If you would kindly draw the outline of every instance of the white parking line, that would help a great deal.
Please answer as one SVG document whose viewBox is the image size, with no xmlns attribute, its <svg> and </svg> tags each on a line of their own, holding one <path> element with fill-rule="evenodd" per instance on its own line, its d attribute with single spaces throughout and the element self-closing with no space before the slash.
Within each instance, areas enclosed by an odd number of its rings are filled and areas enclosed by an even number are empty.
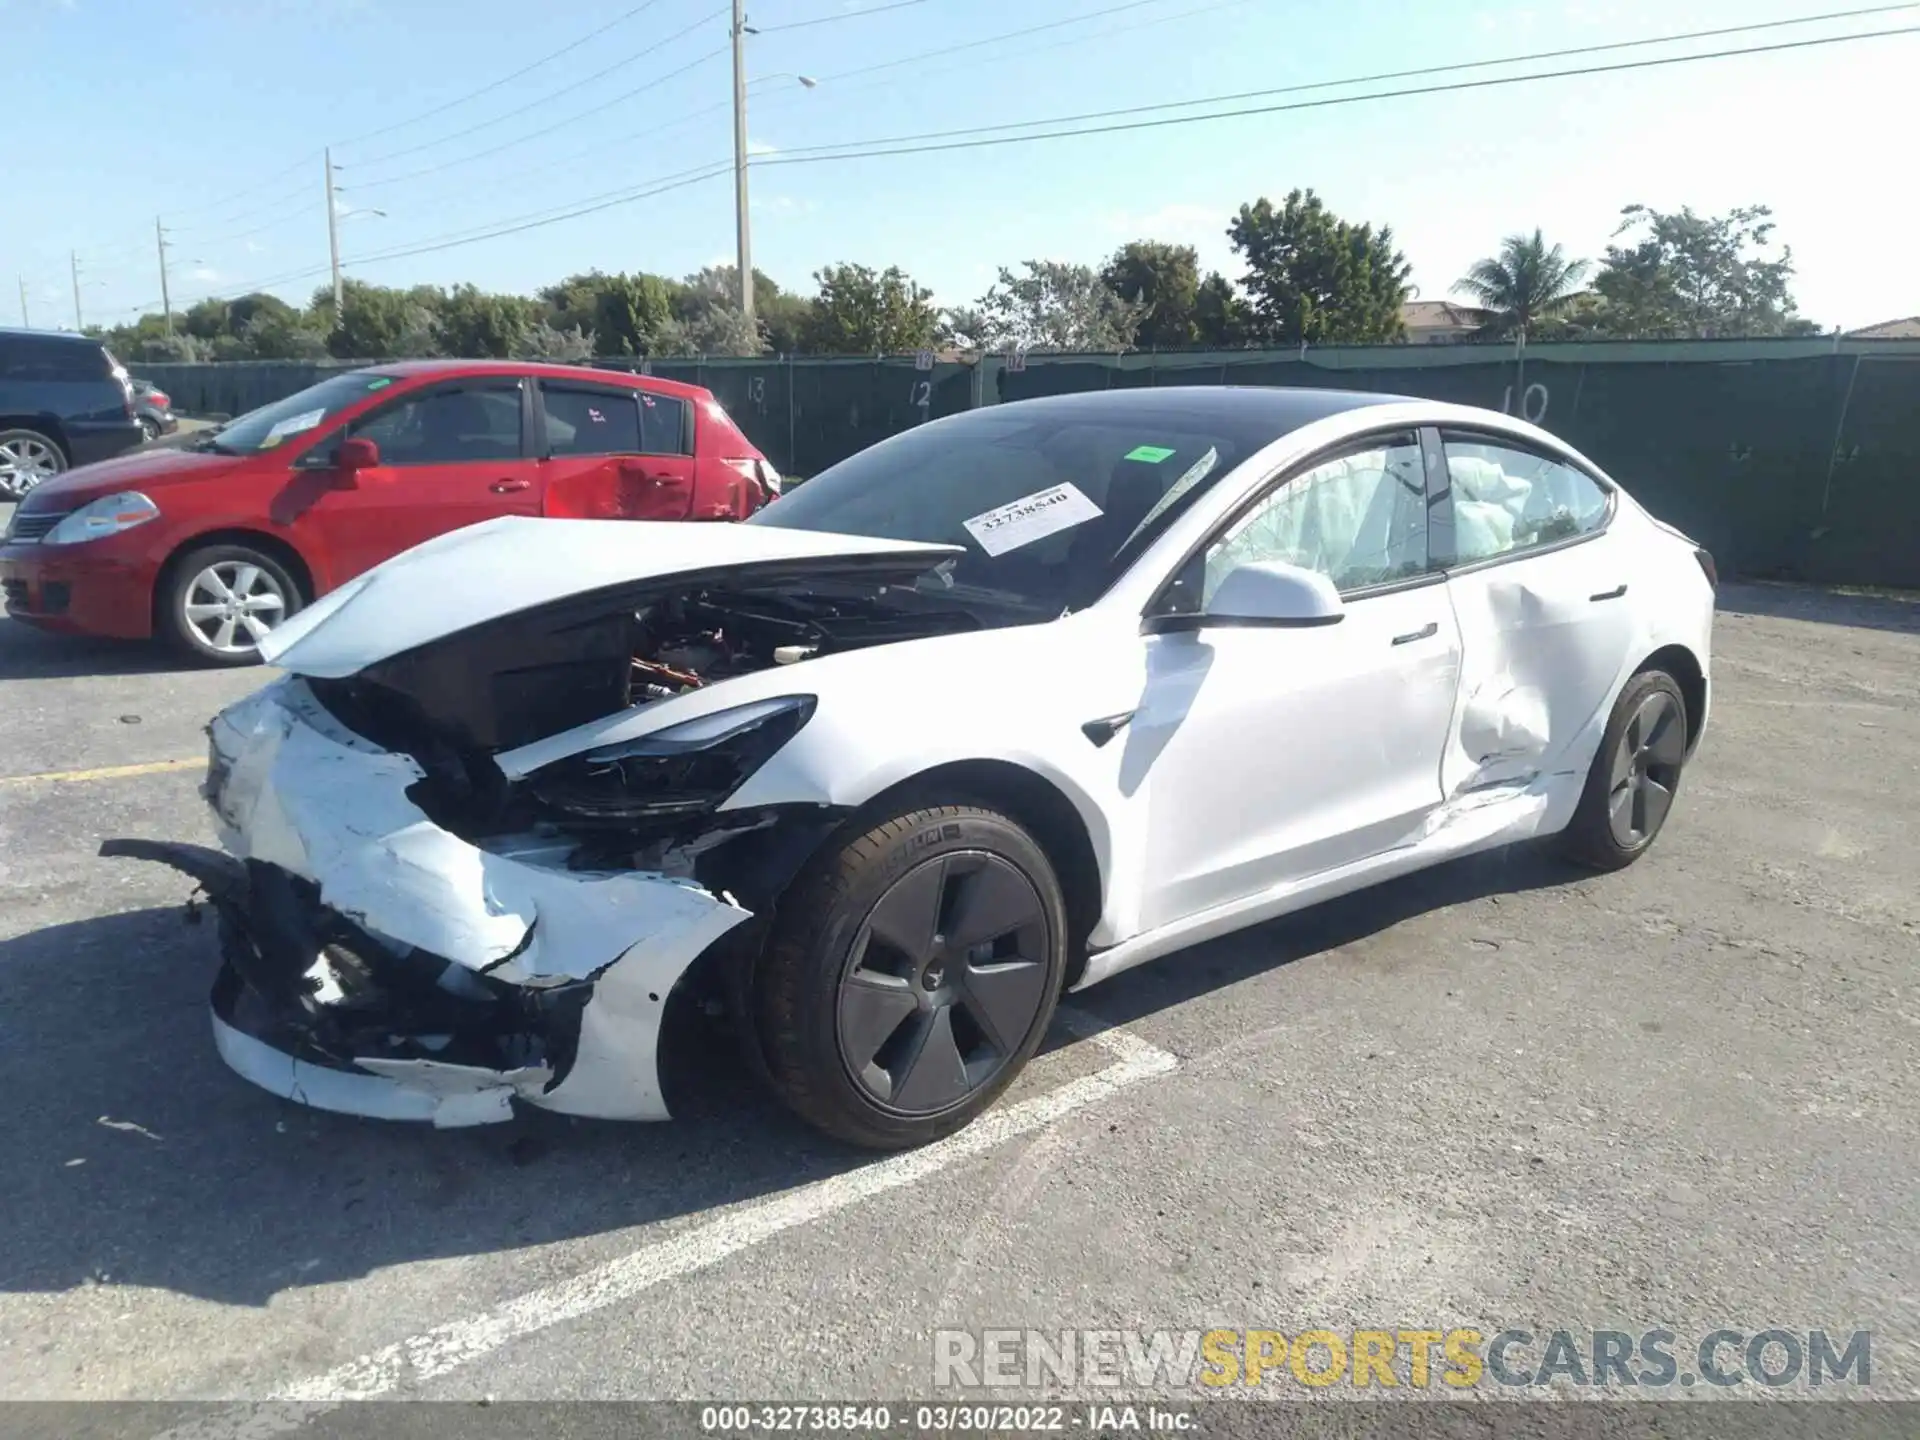
<svg viewBox="0 0 1920 1440">
<path fill-rule="evenodd" d="M 802 1186 L 779 1197 L 731 1211 L 681 1236 L 642 1248 L 569 1278 L 375 1350 L 323 1373 L 287 1386 L 264 1405 L 237 1405 L 165 1432 L 156 1440 L 260 1440 L 298 1428 L 318 1414 L 353 1401 L 374 1399 L 451 1372 L 518 1339 L 633 1299 L 663 1282 L 708 1268 L 755 1245 L 879 1195 L 917 1182 L 1177 1067 L 1175 1055 L 1086 1014 L 1063 1007 L 1058 1014 L 1065 1027 L 1116 1056 L 1113 1064 L 1037 1097 L 989 1113 L 945 1141 Z"/>
</svg>

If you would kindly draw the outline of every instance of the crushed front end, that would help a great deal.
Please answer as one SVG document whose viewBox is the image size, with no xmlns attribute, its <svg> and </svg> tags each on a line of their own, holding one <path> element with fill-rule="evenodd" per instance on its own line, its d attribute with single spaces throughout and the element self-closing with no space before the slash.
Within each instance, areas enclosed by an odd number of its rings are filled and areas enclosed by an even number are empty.
<svg viewBox="0 0 1920 1440">
<path fill-rule="evenodd" d="M 217 913 L 222 961 L 211 1007 L 217 1048 L 234 1070 L 273 1092 L 322 1109 L 450 1126 L 506 1119 L 514 1098 L 565 1113 L 627 1119 L 666 1118 L 657 1065 L 662 1018 L 675 984 L 704 953 L 749 918 L 749 911 L 685 873 L 596 867 L 578 839 L 545 829 L 464 838 L 432 820 L 414 798 L 431 788 L 421 763 L 349 731 L 302 679 L 278 681 L 220 714 L 211 725 L 209 771 L 204 789 L 225 851 L 163 842 L 109 840 L 101 853 L 166 863 L 197 880 Z"/>
</svg>

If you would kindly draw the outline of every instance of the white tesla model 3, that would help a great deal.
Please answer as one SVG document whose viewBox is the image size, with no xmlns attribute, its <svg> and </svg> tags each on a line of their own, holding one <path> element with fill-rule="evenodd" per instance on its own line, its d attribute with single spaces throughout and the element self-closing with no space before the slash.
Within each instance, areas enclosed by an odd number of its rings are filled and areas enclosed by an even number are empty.
<svg viewBox="0 0 1920 1440">
<path fill-rule="evenodd" d="M 163 861 L 196 877 L 219 910 L 223 960 L 212 997 L 216 1042 L 235 1070 L 282 1095 L 328 1109 L 456 1126 L 506 1117 L 514 1099 L 577 1115 L 663 1119 L 660 1038 L 721 1002 L 738 1022 L 743 1056 L 797 1113 L 834 1135 L 875 1148 L 917 1145 L 959 1129 L 996 1099 L 1039 1044 L 1060 995 L 1208 938 L 1455 856 L 1547 834 L 1594 867 L 1630 864 L 1658 835 L 1706 720 L 1714 567 L 1692 541 L 1650 517 L 1592 463 L 1547 433 L 1502 414 L 1396 397 L 1285 389 L 1178 388 L 1078 394 L 984 408 L 912 429 L 827 470 L 740 526 L 500 519 L 427 542 L 342 587 L 284 625 L 262 648 L 288 674 L 214 719 L 206 790 L 225 852 L 161 841 L 109 841 L 104 852 Z"/>
</svg>

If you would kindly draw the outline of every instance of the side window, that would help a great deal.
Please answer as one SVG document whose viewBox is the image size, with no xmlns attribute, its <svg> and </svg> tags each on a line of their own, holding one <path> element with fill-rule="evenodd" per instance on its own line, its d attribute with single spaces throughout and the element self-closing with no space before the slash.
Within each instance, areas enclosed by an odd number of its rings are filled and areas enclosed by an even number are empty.
<svg viewBox="0 0 1920 1440">
<path fill-rule="evenodd" d="M 687 406 L 685 401 L 674 397 L 654 394 L 643 390 L 640 394 L 641 452 L 652 455 L 681 455 L 692 453 L 688 443 Z"/>
<path fill-rule="evenodd" d="M 350 434 L 373 441 L 379 446 L 382 463 L 398 466 L 498 461 L 521 458 L 521 395 L 517 382 L 493 383 L 439 388 L 407 397 L 353 424 Z"/>
<path fill-rule="evenodd" d="M 1237 566 L 1255 562 L 1282 561 L 1324 573 L 1343 593 L 1417 576 L 1428 568 L 1428 533 L 1422 455 L 1416 435 L 1389 437 L 1316 465 L 1284 482 L 1215 540 L 1205 553 L 1202 605 L 1211 600 L 1221 580 Z"/>
<path fill-rule="evenodd" d="M 553 456 L 588 456 L 634 454 L 642 453 L 640 409 L 633 390 L 616 391 L 543 384 L 548 453 Z"/>
<path fill-rule="evenodd" d="M 1483 441 L 1468 435 L 1443 435 L 1453 502 L 1456 562 L 1467 563 L 1534 548 L 1591 532 L 1605 521 L 1610 496 L 1600 484 L 1572 467 L 1515 447 Z"/>
</svg>

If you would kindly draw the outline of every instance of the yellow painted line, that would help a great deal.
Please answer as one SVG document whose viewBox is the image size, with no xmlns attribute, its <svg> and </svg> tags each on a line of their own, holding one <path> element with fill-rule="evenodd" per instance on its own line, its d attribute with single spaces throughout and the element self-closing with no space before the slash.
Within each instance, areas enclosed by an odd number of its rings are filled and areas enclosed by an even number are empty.
<svg viewBox="0 0 1920 1440">
<path fill-rule="evenodd" d="M 176 772 L 204 768 L 207 762 L 203 756 L 190 759 L 164 760 L 137 764 L 14 776 L 0 776 L 0 786 L 37 783 L 82 782 Z"/>
</svg>

